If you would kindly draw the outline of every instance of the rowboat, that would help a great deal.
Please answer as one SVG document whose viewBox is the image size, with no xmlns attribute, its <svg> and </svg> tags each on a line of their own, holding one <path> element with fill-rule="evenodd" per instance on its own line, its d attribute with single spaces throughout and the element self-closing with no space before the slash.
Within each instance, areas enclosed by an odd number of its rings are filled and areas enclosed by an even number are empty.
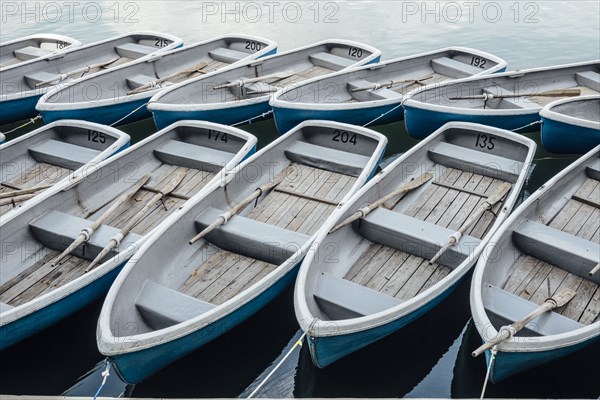
<svg viewBox="0 0 600 400">
<path fill-rule="evenodd" d="M 357 67 L 351 70 L 313 79 L 298 86 L 294 86 L 277 92 L 270 103 L 274 113 L 275 121 L 280 132 L 285 132 L 293 126 L 307 119 L 325 119 L 365 126 L 371 123 L 386 124 L 399 121 L 405 117 L 401 104 L 407 93 L 423 86 L 438 84 L 449 80 L 494 73 L 505 70 L 507 63 L 503 60 L 490 54 L 467 48 L 457 47 L 450 47 L 434 51 L 387 61 L 372 65 Z"/>
<path fill-rule="evenodd" d="M 589 151 L 600 143 L 600 95 L 559 100 L 546 105 L 540 112 L 542 122 L 541 137 L 543 146 L 552 153 L 562 153 L 581 154 Z"/>
<path fill-rule="evenodd" d="M 244 321 L 272 300 L 294 280 L 300 261 L 309 250 L 316 231 L 330 214 L 364 184 L 375 171 L 387 141 L 384 136 L 364 128 L 324 121 L 307 121 L 273 142 L 240 165 L 218 188 L 199 194 L 168 221 L 142 247 L 117 278 L 105 300 L 99 319 L 96 342 L 101 353 L 111 358 L 119 374 L 126 382 L 137 383 L 179 358 L 191 352 Z"/>
<path fill-rule="evenodd" d="M 294 297 L 295 313 L 301 329 L 306 333 L 313 363 L 321 368 L 402 328 L 443 302 L 468 274 L 485 247 L 491 235 L 504 220 L 512 208 L 523 185 L 536 145 L 529 139 L 507 131 L 481 125 L 457 122 L 448 124 L 393 162 L 367 184 L 333 216 L 325 223 L 315 241 L 318 245 L 304 260 L 297 278 Z"/>
<path fill-rule="evenodd" d="M 490 76 L 469 78 L 416 90 L 408 95 L 404 103 L 406 128 L 411 137 L 421 140 L 449 121 L 459 121 L 479 123 L 522 133 L 539 130 L 540 111 L 547 104 L 558 99 L 590 95 L 597 95 L 600 91 L 600 62 L 598 60 L 564 65 L 507 72 Z"/>
<path fill-rule="evenodd" d="M 0 132 L 0 144 L 4 143 L 6 141 L 6 137 L 4 133 Z"/>
<path fill-rule="evenodd" d="M 30 61 L 48 57 L 55 53 L 80 46 L 81 42 L 67 36 L 46 33 L 32 35 L 1 43 L 0 44 L 0 69 Z"/>
<path fill-rule="evenodd" d="M 129 146 L 130 139 L 129 135 L 110 127 L 83 121 L 63 120 L 42 127 L 27 134 L 0 145 L 0 216 L 4 219 L 8 213 L 23 206 L 30 199 L 43 195 L 47 189 L 66 184 L 89 172 L 100 162 Z"/>
<path fill-rule="evenodd" d="M 149 59 L 137 61 L 128 65 L 115 68 L 97 77 L 94 76 L 82 79 L 67 87 L 58 87 L 45 94 L 38 102 L 36 107 L 46 122 L 67 118 L 76 118 L 99 123 L 112 124 L 116 122 L 123 124 L 134 122 L 151 116 L 145 105 L 151 97 L 159 92 L 162 88 L 222 69 L 230 65 L 276 53 L 276 44 L 269 40 L 245 35 L 223 36 L 189 46 L 156 55 Z M 90 87 L 101 88 L 92 99 L 89 93 Z"/>
<path fill-rule="evenodd" d="M 182 46 L 182 40 L 174 36 L 160 33 L 148 32 L 134 32 L 61 52 L 42 59 L 7 67 L 1 70 L 2 85 L 0 89 L 0 125 L 22 120 L 36 115 L 35 106 L 38 100 L 52 87 L 67 84 L 84 76 L 96 75 L 120 65 L 127 64 L 139 59 L 152 57 L 152 55 L 173 49 Z M 87 95 L 92 99 L 101 88 L 91 84 Z"/>
<path fill-rule="evenodd" d="M 0 351 L 68 316 L 104 295 L 124 264 L 161 222 L 174 212 L 192 196 L 210 185 L 216 186 L 220 182 L 222 171 L 231 169 L 255 149 L 256 140 L 254 136 L 239 130 L 210 123 L 182 121 L 149 137 L 101 164 L 93 172 L 65 187 L 31 202 L 17 212 L 2 220 L 1 228 L 2 232 L 3 259 L 0 271 Z M 133 328 L 129 324 L 118 329 Z"/>
<path fill-rule="evenodd" d="M 352 41 L 334 40 L 327 40 L 267 57 L 256 61 L 248 62 L 240 66 L 227 68 L 223 71 L 194 79 L 163 90 L 151 98 L 148 108 L 152 113 L 157 126 L 161 127 L 180 119 L 196 119 L 212 121 L 230 125 L 251 122 L 256 119 L 268 117 L 271 111 L 269 103 L 272 94 L 279 89 L 298 84 L 308 79 L 328 74 L 351 67 L 380 61 L 381 52 L 373 47 Z"/>
<path fill-rule="evenodd" d="M 471 290 L 471 309 L 474 323 L 486 346 L 475 350 L 474 356 L 484 351 L 489 362 L 492 352 L 496 354 L 489 375 L 491 382 L 498 382 L 522 371 L 547 363 L 584 348 L 600 338 L 600 276 L 598 264 L 600 260 L 599 214 L 600 202 L 600 145 L 550 180 L 526 200 L 494 235 L 486 252 L 489 256 L 480 259 L 473 275 Z"/>
</svg>

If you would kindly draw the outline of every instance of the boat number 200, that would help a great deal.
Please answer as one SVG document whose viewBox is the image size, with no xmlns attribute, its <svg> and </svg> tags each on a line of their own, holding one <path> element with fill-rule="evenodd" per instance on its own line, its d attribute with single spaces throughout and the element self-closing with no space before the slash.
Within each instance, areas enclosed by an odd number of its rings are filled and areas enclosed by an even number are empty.
<svg viewBox="0 0 600 400">
<path fill-rule="evenodd" d="M 258 51 L 261 50 L 261 43 L 260 43 L 253 41 L 246 41 L 245 49 L 254 50 Z"/>
<path fill-rule="evenodd" d="M 333 135 L 332 141 L 340 142 L 345 143 L 351 143 L 355 146 L 357 144 L 357 140 L 356 133 L 352 134 L 346 131 L 334 130 Z"/>
<path fill-rule="evenodd" d="M 483 134 L 478 134 L 476 142 L 476 147 L 485 148 L 489 150 L 493 150 L 495 146 L 494 141 L 496 138 L 492 136 L 488 136 Z"/>
<path fill-rule="evenodd" d="M 95 142 L 104 143 L 106 142 L 106 138 L 104 134 L 100 132 L 92 130 L 88 130 L 88 141 Z"/>
</svg>

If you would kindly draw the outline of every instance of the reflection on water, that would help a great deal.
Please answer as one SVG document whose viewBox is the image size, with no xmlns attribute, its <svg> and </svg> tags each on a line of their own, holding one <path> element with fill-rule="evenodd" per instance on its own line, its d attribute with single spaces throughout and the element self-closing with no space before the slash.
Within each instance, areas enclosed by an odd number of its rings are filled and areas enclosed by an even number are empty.
<svg viewBox="0 0 600 400">
<path fill-rule="evenodd" d="M 272 2 L 272 12 L 266 2 L 210 1 L 112 1 L 72 2 L 72 12 L 60 2 L 2 2 L 2 41 L 45 30 L 70 35 L 86 43 L 135 30 L 160 30 L 180 36 L 190 43 L 217 35 L 241 32 L 268 37 L 278 41 L 280 51 L 331 37 L 353 39 L 379 47 L 387 59 L 453 45 L 473 46 L 505 58 L 512 69 L 571 62 L 600 58 L 600 1 L 444 2 L 382 1 L 295 1 Z M 262 397 L 331 397 L 426 396 L 479 397 L 485 373 L 484 358 L 473 359 L 469 354 L 481 341 L 470 322 L 468 280 L 441 306 L 405 329 L 322 370 L 313 366 L 306 346 L 292 355 L 258 394 Z M 299 337 L 290 288 L 272 304 L 242 325 L 134 387 L 119 382 L 113 370 L 100 395 L 108 396 L 165 397 L 245 397 L 260 383 Z M 102 303 L 98 302 L 45 332 L 3 352 L 0 374 L 0 392 L 9 394 L 93 395 L 99 387 L 105 365 L 104 358 L 97 352 L 95 340 L 96 321 Z M 596 376 L 600 349 L 599 344 L 562 360 L 488 387 L 489 397 L 598 397 L 600 385 Z M 575 157 L 554 157 L 539 146 L 539 132 L 527 135 L 538 142 L 536 160 L 521 197 L 525 198 L 548 179 L 573 161 Z M 385 164 L 418 143 L 409 138 L 402 123 L 375 128 L 389 138 Z M 264 121 L 243 128 L 259 137 L 260 148 L 279 136 L 272 121 Z M 122 127 L 136 142 L 154 132 L 154 124 L 150 120 Z M 5 132 L 18 124 L 1 128 Z"/>
</svg>

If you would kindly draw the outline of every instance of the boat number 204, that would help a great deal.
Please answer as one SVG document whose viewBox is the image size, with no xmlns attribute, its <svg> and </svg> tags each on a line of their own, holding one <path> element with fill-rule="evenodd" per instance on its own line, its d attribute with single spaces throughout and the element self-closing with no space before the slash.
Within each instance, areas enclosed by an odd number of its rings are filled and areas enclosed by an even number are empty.
<svg viewBox="0 0 600 400">
<path fill-rule="evenodd" d="M 334 130 L 332 140 L 333 141 L 345 143 L 351 143 L 354 145 L 358 144 L 357 143 L 357 137 L 356 133 L 352 134 L 346 131 Z"/>
<path fill-rule="evenodd" d="M 92 130 L 88 130 L 88 141 L 100 143 L 104 143 L 106 142 L 106 138 L 104 134 L 100 132 Z"/>
<path fill-rule="evenodd" d="M 489 150 L 493 150 L 495 146 L 494 142 L 496 139 L 496 137 L 484 135 L 485 134 L 478 134 L 477 137 L 476 143 L 476 147 L 485 148 Z"/>
</svg>

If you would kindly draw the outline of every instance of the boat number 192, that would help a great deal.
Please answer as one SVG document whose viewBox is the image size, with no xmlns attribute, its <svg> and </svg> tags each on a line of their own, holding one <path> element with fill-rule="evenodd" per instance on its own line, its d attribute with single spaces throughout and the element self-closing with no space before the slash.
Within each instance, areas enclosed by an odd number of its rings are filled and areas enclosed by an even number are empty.
<svg viewBox="0 0 600 400">
<path fill-rule="evenodd" d="M 106 142 L 106 138 L 104 134 L 100 132 L 92 130 L 88 130 L 88 141 L 95 142 L 104 143 Z"/>
<path fill-rule="evenodd" d="M 334 134 L 332 140 L 333 141 L 345 143 L 351 143 L 356 146 L 357 142 L 356 133 L 352 134 L 346 131 L 335 130 L 333 133 Z"/>
<path fill-rule="evenodd" d="M 209 130 L 208 133 L 208 138 L 209 140 L 220 141 L 227 143 L 228 141 L 228 137 L 227 133 L 223 133 L 218 131 L 213 130 Z"/>
<path fill-rule="evenodd" d="M 486 59 L 474 56 L 473 56 L 471 61 L 471 65 L 484 69 L 487 61 Z"/>
<path fill-rule="evenodd" d="M 476 142 L 476 147 L 485 148 L 489 150 L 493 150 L 495 146 L 494 141 L 496 138 L 492 136 L 482 135 L 484 134 L 478 134 Z"/>
<path fill-rule="evenodd" d="M 348 52 L 348 56 L 349 55 L 356 58 L 361 58 L 363 54 L 363 53 L 362 49 L 357 48 L 353 47 L 350 47 Z"/>
<path fill-rule="evenodd" d="M 257 51 L 261 50 L 261 44 L 257 42 L 253 41 L 246 41 L 246 44 L 245 49 L 247 49 L 255 51 L 255 50 Z"/>
</svg>

